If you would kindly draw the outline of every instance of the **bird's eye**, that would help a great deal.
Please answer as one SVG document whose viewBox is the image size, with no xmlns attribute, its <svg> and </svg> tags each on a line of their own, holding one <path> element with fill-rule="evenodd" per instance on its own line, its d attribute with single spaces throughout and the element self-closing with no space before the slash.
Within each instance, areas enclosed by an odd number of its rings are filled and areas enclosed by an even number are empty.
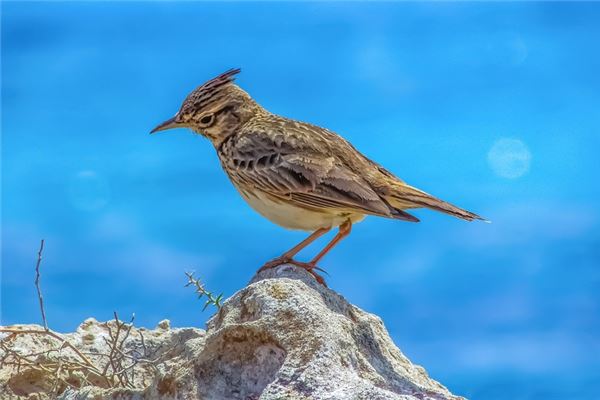
<svg viewBox="0 0 600 400">
<path fill-rule="evenodd" d="M 204 125 L 209 125 L 212 123 L 214 118 L 214 114 L 210 114 L 205 116 L 200 119 L 200 123 Z"/>
</svg>

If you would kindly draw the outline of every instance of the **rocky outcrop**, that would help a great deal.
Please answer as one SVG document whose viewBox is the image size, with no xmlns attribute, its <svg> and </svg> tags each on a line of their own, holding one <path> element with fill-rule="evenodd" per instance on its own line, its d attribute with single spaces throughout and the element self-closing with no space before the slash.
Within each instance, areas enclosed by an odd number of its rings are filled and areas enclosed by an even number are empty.
<svg viewBox="0 0 600 400">
<path fill-rule="evenodd" d="M 311 275 L 295 267 L 286 265 L 259 273 L 247 286 L 225 301 L 222 307 L 208 322 L 206 331 L 191 328 L 171 329 L 166 321 L 154 330 L 132 328 L 123 345 L 123 353 L 136 355 L 130 360 L 137 361 L 135 374 L 125 375 L 129 385 L 110 385 L 100 379 L 73 375 L 71 383 L 60 392 L 59 398 L 68 399 L 91 398 L 96 399 L 120 398 L 125 399 L 333 399 L 460 399 L 428 376 L 424 369 L 411 363 L 392 342 L 380 319 L 353 306 L 337 293 L 318 284 Z M 96 363 L 101 363 L 104 356 L 94 358 L 94 354 L 110 354 L 110 335 L 114 336 L 115 326 L 93 320 L 87 320 L 72 334 L 64 336 Z M 43 395 L 49 393 L 49 378 L 38 371 L 33 374 L 25 369 L 18 372 L 11 366 L 5 365 L 0 368 L 0 399 L 18 395 Z M 23 335 L 11 338 L 13 347 L 39 352 L 51 345 L 31 335 Z M 73 353 L 63 349 L 70 357 L 77 358 Z"/>
</svg>

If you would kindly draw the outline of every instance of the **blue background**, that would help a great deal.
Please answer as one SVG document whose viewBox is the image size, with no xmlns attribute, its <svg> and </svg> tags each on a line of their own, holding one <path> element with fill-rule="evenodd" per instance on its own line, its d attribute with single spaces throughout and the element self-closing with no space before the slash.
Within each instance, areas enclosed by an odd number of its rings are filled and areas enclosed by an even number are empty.
<svg viewBox="0 0 600 400">
<path fill-rule="evenodd" d="M 475 399 L 600 399 L 600 182 L 598 178 L 600 139 L 600 3 L 374 3 L 124 3 L 2 3 L 2 324 L 40 322 L 33 281 L 35 256 L 41 238 L 47 239 L 42 281 L 50 327 L 60 331 L 72 330 L 88 316 L 110 320 L 115 309 L 124 317 L 135 311 L 138 324 L 151 327 L 166 317 L 176 326 L 201 326 L 209 316 L 185 285 L 184 270 L 195 270 L 213 290 L 229 296 L 246 284 L 260 264 L 276 256 L 303 238 L 305 233 L 282 230 L 252 211 L 227 181 L 209 142 L 182 129 L 149 137 L 149 129 L 174 114 L 188 91 L 229 67 L 243 67 L 237 82 L 270 111 L 325 126 L 346 136 L 363 152 L 414 185 L 494 220 L 492 224 L 469 223 L 430 211 L 416 211 L 420 225 L 369 217 L 355 228 L 352 235 L 323 260 L 330 286 L 367 311 L 380 315 L 400 349 L 453 391 Z M 319 249 L 315 245 L 301 254 L 306 260 Z"/>
</svg>

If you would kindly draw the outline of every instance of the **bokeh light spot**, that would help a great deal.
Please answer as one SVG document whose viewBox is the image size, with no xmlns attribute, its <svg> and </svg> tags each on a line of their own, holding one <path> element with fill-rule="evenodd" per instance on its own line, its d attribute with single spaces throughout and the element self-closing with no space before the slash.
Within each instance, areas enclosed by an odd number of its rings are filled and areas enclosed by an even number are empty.
<svg viewBox="0 0 600 400">
<path fill-rule="evenodd" d="M 531 154 L 528 148 L 521 140 L 509 138 L 501 138 L 496 141 L 488 153 L 488 163 L 495 174 L 501 177 L 511 179 L 519 178 L 529 171 L 531 162 Z"/>
</svg>

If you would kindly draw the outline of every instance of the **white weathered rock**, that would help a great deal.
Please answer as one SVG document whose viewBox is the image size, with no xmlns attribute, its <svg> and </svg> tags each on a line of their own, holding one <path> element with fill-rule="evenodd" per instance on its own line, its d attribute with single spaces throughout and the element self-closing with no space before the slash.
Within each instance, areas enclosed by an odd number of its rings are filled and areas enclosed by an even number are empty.
<svg viewBox="0 0 600 400">
<path fill-rule="evenodd" d="M 171 329 L 168 322 L 161 322 L 156 330 L 142 330 L 147 346 L 160 361 L 155 369 L 143 369 L 133 388 L 110 389 L 90 386 L 66 390 L 61 395 L 63 399 L 79 399 L 83 393 L 87 398 L 160 399 L 246 400 L 317 399 L 369 399 L 460 399 L 428 376 L 423 368 L 413 365 L 392 342 L 380 319 L 359 309 L 331 290 L 320 285 L 305 271 L 291 265 L 260 272 L 249 284 L 226 301 L 220 311 L 209 320 L 206 332 L 196 329 Z M 88 351 L 107 352 L 100 339 L 106 332 L 105 325 L 88 319 L 69 339 Z M 7 386 L 5 369 L 0 367 L 0 389 L 16 390 L 14 378 Z M 36 351 L 39 342 L 20 343 Z M 133 329 L 130 337 L 136 338 L 139 330 Z M 43 384 L 28 386 L 43 388 Z M 132 348 L 140 344 L 132 342 Z"/>
</svg>

